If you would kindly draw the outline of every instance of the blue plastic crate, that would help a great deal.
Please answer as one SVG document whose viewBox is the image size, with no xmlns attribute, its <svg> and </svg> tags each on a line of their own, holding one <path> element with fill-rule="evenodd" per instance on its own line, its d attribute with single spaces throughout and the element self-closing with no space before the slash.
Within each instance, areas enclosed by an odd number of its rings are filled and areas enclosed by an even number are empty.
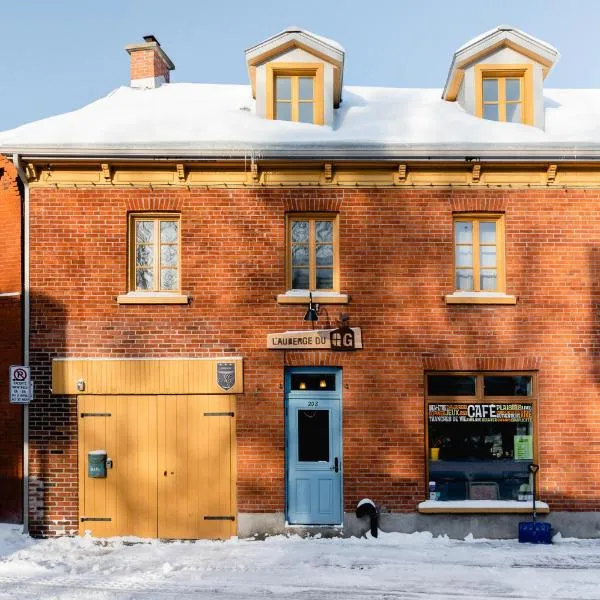
<svg viewBox="0 0 600 600">
<path fill-rule="evenodd" d="M 518 541 L 521 543 L 548 544 L 552 544 L 552 533 L 551 524 L 544 522 L 535 522 L 530 521 L 526 522 L 519 522 Z"/>
</svg>

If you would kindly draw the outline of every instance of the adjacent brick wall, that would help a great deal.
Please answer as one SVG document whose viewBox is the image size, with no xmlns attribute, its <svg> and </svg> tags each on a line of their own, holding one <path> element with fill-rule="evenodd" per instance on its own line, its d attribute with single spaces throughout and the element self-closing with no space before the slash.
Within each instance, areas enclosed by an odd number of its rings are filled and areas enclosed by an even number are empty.
<svg viewBox="0 0 600 600">
<path fill-rule="evenodd" d="M 21 200 L 17 183 L 17 174 L 13 165 L 4 157 L 0 155 L 0 237 L 2 249 L 0 275 L 0 465 L 0 522 L 21 522 L 22 515 L 22 407 L 9 404 L 8 370 L 10 365 L 22 363 L 21 285 Z"/>
<path fill-rule="evenodd" d="M 283 370 L 285 365 L 324 364 L 343 366 L 344 492 L 346 510 L 353 510 L 357 500 L 367 495 L 395 511 L 412 511 L 425 496 L 423 372 L 427 365 L 520 365 L 539 369 L 541 493 L 554 510 L 600 510 L 597 478 L 600 467 L 599 383 L 600 217 L 597 209 L 600 192 L 583 190 L 404 190 L 382 189 L 205 190 L 197 189 L 153 190 L 113 189 L 32 189 L 32 353 L 37 397 L 32 409 L 32 520 L 35 533 L 74 532 L 77 526 L 76 419 L 75 400 L 50 396 L 50 366 L 53 356 L 102 356 L 107 357 L 244 355 L 245 393 L 238 400 L 238 507 L 241 512 L 284 510 L 284 459 Z M 350 354 L 266 351 L 266 333 L 309 327 L 302 319 L 306 306 L 279 306 L 274 298 L 284 290 L 284 213 L 291 207 L 302 209 L 314 202 L 319 208 L 334 207 L 340 211 L 342 291 L 352 295 L 347 307 L 322 306 L 319 326 L 334 326 L 341 311 L 350 314 L 350 325 L 362 326 L 364 349 Z M 155 204 L 181 208 L 183 249 L 183 290 L 193 296 L 190 306 L 118 305 L 114 297 L 126 291 L 127 210 Z M 443 295 L 452 291 L 452 211 L 488 207 L 506 212 L 507 292 L 519 296 L 516 306 L 444 305 Z"/>
</svg>

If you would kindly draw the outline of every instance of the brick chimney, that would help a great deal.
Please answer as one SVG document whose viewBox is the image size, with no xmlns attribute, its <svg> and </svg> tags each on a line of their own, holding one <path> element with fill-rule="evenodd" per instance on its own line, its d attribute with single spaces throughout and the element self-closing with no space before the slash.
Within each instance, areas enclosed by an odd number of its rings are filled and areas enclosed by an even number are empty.
<svg viewBox="0 0 600 600">
<path fill-rule="evenodd" d="M 169 83 L 170 79 L 170 71 L 176 69 L 173 63 L 163 50 L 158 41 L 153 35 L 146 35 L 143 42 L 135 44 L 131 44 L 124 47 L 130 56 L 131 84 L 131 88 L 156 88 L 165 83 Z"/>
</svg>

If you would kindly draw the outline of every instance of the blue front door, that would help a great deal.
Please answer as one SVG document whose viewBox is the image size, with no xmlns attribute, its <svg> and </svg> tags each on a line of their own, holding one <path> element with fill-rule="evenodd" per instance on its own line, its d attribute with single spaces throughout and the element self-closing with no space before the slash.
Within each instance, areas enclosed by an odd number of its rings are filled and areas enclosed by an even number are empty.
<svg viewBox="0 0 600 600">
<path fill-rule="evenodd" d="M 341 370 L 333 368 L 308 369 L 294 368 L 286 371 L 286 396 L 287 520 L 290 524 L 333 525 L 342 524 L 342 474 L 341 433 Z"/>
</svg>

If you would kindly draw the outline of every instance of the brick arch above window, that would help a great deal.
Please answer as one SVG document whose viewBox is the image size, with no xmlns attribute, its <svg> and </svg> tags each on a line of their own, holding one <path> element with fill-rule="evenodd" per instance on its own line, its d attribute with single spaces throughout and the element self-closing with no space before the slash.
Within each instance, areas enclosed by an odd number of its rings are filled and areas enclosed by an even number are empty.
<svg viewBox="0 0 600 600">
<path fill-rule="evenodd" d="M 340 212 L 344 198 L 340 195 L 329 197 L 316 197 L 311 195 L 310 197 L 303 197 L 300 194 L 282 198 L 283 207 L 286 212 Z"/>
<path fill-rule="evenodd" d="M 127 212 L 147 212 L 160 211 L 181 212 L 183 201 L 181 198 L 160 196 L 162 197 L 151 196 L 153 197 L 137 197 L 127 198 L 126 203 Z"/>
<path fill-rule="evenodd" d="M 508 205 L 508 198 L 502 195 L 497 194 L 491 195 L 479 195 L 459 197 L 450 197 L 450 205 L 452 212 L 476 212 L 480 213 L 491 212 L 506 212 Z"/>
<path fill-rule="evenodd" d="M 314 351 L 284 352 L 284 366 L 323 367 L 341 367 L 350 362 L 351 356 L 347 356 L 342 353 L 336 353 L 328 351 Z"/>
<path fill-rule="evenodd" d="M 540 369 L 542 362 L 541 357 L 529 356 L 501 357 L 471 357 L 473 358 L 459 357 L 423 356 L 423 366 L 424 370 L 438 371 L 532 371 Z"/>
</svg>

